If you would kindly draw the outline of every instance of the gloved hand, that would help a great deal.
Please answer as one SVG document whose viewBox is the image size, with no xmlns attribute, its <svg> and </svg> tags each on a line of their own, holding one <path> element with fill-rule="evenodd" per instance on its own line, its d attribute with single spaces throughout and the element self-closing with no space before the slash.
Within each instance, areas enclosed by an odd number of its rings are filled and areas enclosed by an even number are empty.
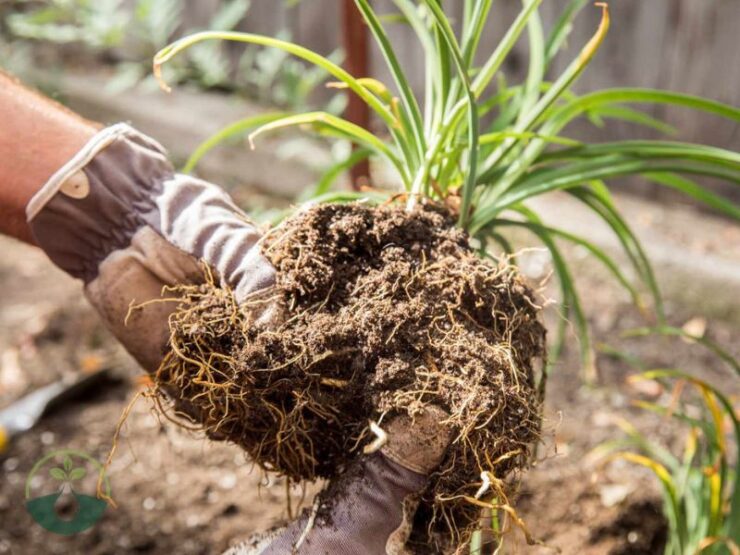
<svg viewBox="0 0 740 555">
<path fill-rule="evenodd" d="M 219 187 L 188 176 L 176 174 L 159 144 L 121 123 L 100 132 L 44 185 L 27 205 L 27 217 L 36 242 L 59 267 L 84 282 L 85 293 L 114 334 L 147 371 L 155 371 L 164 354 L 169 334 L 167 320 L 177 303 L 161 301 L 164 286 L 201 283 L 204 278 L 201 260 L 213 269 L 223 285 L 231 287 L 238 301 L 274 283 L 274 269 L 259 251 L 259 232 Z M 314 520 L 309 514 L 269 536 L 256 547 L 254 541 L 234 549 L 232 553 L 260 553 L 267 555 L 291 553 L 297 543 L 299 554 L 352 553 L 363 554 L 402 553 L 414 511 L 414 495 L 423 489 L 428 475 L 440 463 L 451 436 L 439 423 L 445 414 L 430 408 L 414 420 L 399 416 L 387 424 L 388 442 L 379 452 L 363 457 L 335 482 L 319 500 L 330 501 L 328 521 L 319 510 Z M 141 306 L 126 318 L 132 305 Z"/>
<path fill-rule="evenodd" d="M 210 266 L 224 285 L 231 286 L 239 302 L 250 293 L 271 285 L 274 280 L 274 269 L 259 252 L 260 233 L 223 190 L 202 180 L 176 173 L 159 144 L 123 123 L 99 131 L 82 150 L 52 176 L 30 201 L 26 209 L 28 221 L 37 243 L 57 266 L 84 282 L 85 294 L 117 338 L 147 371 L 155 371 L 161 361 L 169 335 L 167 319 L 177 304 L 173 302 L 147 302 L 161 300 L 164 286 L 201 283 L 204 276 L 201 260 Z M 144 305 L 133 312 L 125 321 L 131 305 Z"/>
<path fill-rule="evenodd" d="M 284 527 L 257 535 L 227 551 L 222 555 L 283 555 L 295 553 L 302 555 L 350 554 L 357 555 L 401 555 L 407 553 L 406 544 L 418 503 L 417 494 L 423 490 L 429 475 L 438 467 L 452 438 L 452 431 L 441 423 L 448 415 L 436 407 L 427 407 L 422 414 L 415 417 L 397 416 L 386 425 L 387 443 L 377 452 L 361 457 L 341 476 L 329 484 L 318 496 L 310 510 L 306 510 L 300 518 Z"/>
</svg>

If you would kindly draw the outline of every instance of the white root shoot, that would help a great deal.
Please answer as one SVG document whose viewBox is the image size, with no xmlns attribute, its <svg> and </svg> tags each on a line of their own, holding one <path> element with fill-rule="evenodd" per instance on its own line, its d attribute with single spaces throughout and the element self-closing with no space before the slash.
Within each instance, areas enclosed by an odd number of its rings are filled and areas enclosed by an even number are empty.
<svg viewBox="0 0 740 555">
<path fill-rule="evenodd" d="M 376 452 L 382 448 L 388 441 L 388 435 L 377 423 L 371 420 L 369 424 L 370 431 L 376 436 L 374 440 L 363 448 L 363 454 L 371 454 Z"/>
<path fill-rule="evenodd" d="M 321 500 L 319 495 L 317 495 L 312 507 L 306 526 L 303 531 L 301 535 L 293 547 L 292 552 L 296 554 L 306 539 L 308 535 L 314 526 L 316 517 L 319 509 Z"/>
<path fill-rule="evenodd" d="M 480 499 L 482 495 L 486 493 L 490 489 L 491 483 L 490 476 L 488 472 L 484 471 L 481 475 L 482 484 L 475 494 L 475 499 Z"/>
</svg>

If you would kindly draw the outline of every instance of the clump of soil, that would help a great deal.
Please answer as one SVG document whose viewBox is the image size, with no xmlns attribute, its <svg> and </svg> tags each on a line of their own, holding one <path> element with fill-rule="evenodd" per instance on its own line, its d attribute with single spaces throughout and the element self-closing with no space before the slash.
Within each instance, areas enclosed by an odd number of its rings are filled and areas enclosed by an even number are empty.
<svg viewBox="0 0 740 555">
<path fill-rule="evenodd" d="M 418 528 L 445 543 L 465 541 L 478 520 L 482 502 L 503 496 L 499 481 L 527 464 L 540 431 L 542 391 L 535 375 L 546 347 L 534 295 L 511 265 L 482 260 L 469 246 L 466 234 L 454 226 L 454 219 L 444 209 L 426 204 L 409 213 L 396 206 L 374 207 L 354 204 L 317 206 L 299 213 L 267 235 L 262 251 L 278 271 L 276 286 L 238 306 L 230 292 L 210 283 L 182 289 L 183 303 L 171 320 L 172 347 L 156 376 L 156 384 L 176 398 L 176 404 L 212 437 L 232 441 L 243 447 L 260 467 L 283 474 L 295 481 L 331 478 L 343 472 L 372 439 L 367 425 L 401 413 L 418 414 L 431 404 L 444 408 L 456 433 L 444 461 L 421 496 L 424 519 Z M 491 473 L 493 487 L 476 500 L 483 472 Z"/>
</svg>

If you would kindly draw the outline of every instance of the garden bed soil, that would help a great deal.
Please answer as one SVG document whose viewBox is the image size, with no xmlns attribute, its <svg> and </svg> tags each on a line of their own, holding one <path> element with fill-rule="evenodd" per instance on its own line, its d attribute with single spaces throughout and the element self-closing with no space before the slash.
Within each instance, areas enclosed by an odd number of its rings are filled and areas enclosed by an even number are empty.
<svg viewBox="0 0 740 555">
<path fill-rule="evenodd" d="M 138 369 L 100 324 L 82 297 L 79 285 L 51 266 L 40 251 L 0 237 L 0 286 L 5 293 L 0 308 L 0 406 L 5 406 L 20 395 L 66 375 L 101 365 L 113 367 L 120 379 L 82 401 L 61 408 L 30 433 L 14 441 L 1 460 L 3 478 L 0 482 L 0 553 L 26 554 L 47 553 L 132 554 L 177 552 L 185 555 L 215 553 L 287 518 L 286 481 L 267 476 L 246 459 L 241 448 L 222 442 L 212 442 L 160 420 L 145 399 L 137 402 L 122 432 L 118 453 L 108 473 L 118 509 L 108 511 L 94 528 L 69 538 L 51 535 L 33 522 L 24 507 L 24 481 L 33 464 L 48 451 L 61 448 L 82 449 L 101 461 L 106 457 L 118 419 L 140 384 Z M 514 552 L 551 554 L 556 546 L 564 553 L 653 555 L 663 527 L 654 510 L 659 496 L 652 477 L 644 470 L 620 461 L 604 467 L 590 463 L 587 454 L 596 446 L 621 434 L 614 423 L 617 417 L 627 418 L 646 434 L 680 450 L 684 431 L 673 422 L 633 407 L 629 400 L 642 396 L 654 401 L 667 401 L 671 392 L 657 388 L 637 390 L 624 379 L 633 372 L 620 361 L 603 356 L 599 358 L 600 384 L 594 388 L 582 387 L 577 350 L 572 342 L 550 380 L 544 410 L 543 441 L 535 467 L 525 475 L 516 506 L 532 532 L 547 546 L 527 547 L 516 532 L 510 536 Z M 676 339 L 652 338 L 645 340 L 619 338 L 620 331 L 645 323 L 611 279 L 597 265 L 570 251 L 595 339 L 638 354 L 649 366 L 680 366 L 722 386 L 728 394 L 737 394 L 726 368 L 705 351 Z M 707 324 L 706 335 L 739 356 L 738 327 L 713 319 Z M 317 486 L 290 489 L 291 512 L 309 505 Z M 668 320 L 679 325 L 699 315 L 668 301 Z M 537 266 L 536 252 L 528 262 L 525 266 Z M 550 326 L 554 321 L 553 311 L 549 311 Z"/>
</svg>

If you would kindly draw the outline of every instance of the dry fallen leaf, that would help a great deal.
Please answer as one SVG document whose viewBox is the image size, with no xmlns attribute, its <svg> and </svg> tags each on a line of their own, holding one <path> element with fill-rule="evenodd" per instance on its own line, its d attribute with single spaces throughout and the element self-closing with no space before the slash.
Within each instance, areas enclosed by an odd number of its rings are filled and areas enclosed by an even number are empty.
<svg viewBox="0 0 740 555">
<path fill-rule="evenodd" d="M 92 374 L 98 371 L 103 367 L 104 359 L 103 357 L 97 354 L 89 354 L 82 357 L 80 363 L 81 371 L 85 374 Z"/>
<path fill-rule="evenodd" d="M 138 387 L 144 389 L 149 388 L 154 386 L 154 382 L 149 374 L 143 374 L 135 377 L 134 382 Z"/>
<path fill-rule="evenodd" d="M 654 399 L 663 394 L 664 388 L 662 384 L 656 380 L 646 379 L 628 379 L 627 382 L 631 389 L 642 396 Z"/>
</svg>

